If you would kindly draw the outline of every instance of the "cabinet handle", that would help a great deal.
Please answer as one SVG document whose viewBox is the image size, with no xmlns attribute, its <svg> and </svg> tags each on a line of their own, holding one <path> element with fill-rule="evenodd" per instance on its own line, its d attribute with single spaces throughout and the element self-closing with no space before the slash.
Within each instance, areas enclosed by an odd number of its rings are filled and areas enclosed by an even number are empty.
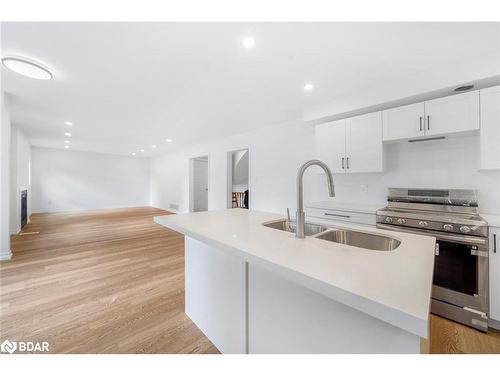
<svg viewBox="0 0 500 375">
<path fill-rule="evenodd" d="M 346 158 L 342 157 L 342 169 L 344 169 L 344 159 Z"/>
<path fill-rule="evenodd" d="M 496 239 L 496 234 L 493 234 L 493 252 L 495 253 L 497 252 Z"/>
<path fill-rule="evenodd" d="M 350 216 L 348 215 L 336 214 L 328 213 L 324 213 L 324 215 L 329 216 L 339 217 L 346 218 L 350 218 Z"/>
<path fill-rule="evenodd" d="M 419 130 L 421 131 L 423 130 L 422 125 L 422 119 L 423 119 L 421 115 L 419 118 Z"/>
<path fill-rule="evenodd" d="M 430 130 L 430 115 L 427 115 L 427 130 Z"/>
<path fill-rule="evenodd" d="M 349 157 L 347 157 L 346 160 L 346 168 L 349 169 Z"/>
</svg>

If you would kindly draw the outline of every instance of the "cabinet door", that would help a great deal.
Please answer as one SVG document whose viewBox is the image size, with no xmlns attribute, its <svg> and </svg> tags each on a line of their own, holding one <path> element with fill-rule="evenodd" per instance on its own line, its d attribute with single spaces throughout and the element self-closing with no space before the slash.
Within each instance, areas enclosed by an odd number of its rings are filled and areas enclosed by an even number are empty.
<svg viewBox="0 0 500 375">
<path fill-rule="evenodd" d="M 489 274 L 490 305 L 490 318 L 500 322 L 500 228 L 494 228 L 490 227 L 490 231 Z"/>
<path fill-rule="evenodd" d="M 425 131 L 426 135 L 439 135 L 451 133 L 455 133 L 479 129 L 479 91 L 450 96 L 425 102 Z"/>
<path fill-rule="evenodd" d="M 385 141 L 414 138 L 419 137 L 424 135 L 424 102 L 413 104 L 382 111 L 383 121 L 383 140 Z"/>
<path fill-rule="evenodd" d="M 374 172 L 383 172 L 383 154 L 382 131 L 382 112 L 375 112 L 364 115 L 354 117 L 346 119 L 346 167 L 347 173 Z"/>
<path fill-rule="evenodd" d="M 481 121 L 480 140 L 480 169 L 500 169 L 500 90 L 500 86 L 496 86 L 484 90 L 480 90 L 480 116 Z"/>
<path fill-rule="evenodd" d="M 332 173 L 345 173 L 345 120 L 341 120 L 323 124 L 316 126 L 315 133 L 317 148 L 317 155 L 318 159 L 326 163 L 332 171 Z"/>
</svg>

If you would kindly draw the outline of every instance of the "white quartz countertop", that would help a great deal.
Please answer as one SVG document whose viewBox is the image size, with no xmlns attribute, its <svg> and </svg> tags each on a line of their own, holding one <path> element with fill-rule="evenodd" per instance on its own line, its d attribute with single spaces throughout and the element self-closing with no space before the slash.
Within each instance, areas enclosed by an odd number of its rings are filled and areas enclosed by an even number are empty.
<svg viewBox="0 0 500 375">
<path fill-rule="evenodd" d="M 496 227 L 500 228 L 500 215 L 498 214 L 480 214 L 481 217 L 487 221 L 489 227 Z"/>
<path fill-rule="evenodd" d="M 306 205 L 307 208 L 328 209 L 342 211 L 362 213 L 375 215 L 377 210 L 385 207 L 385 204 L 376 204 L 366 203 L 348 202 L 324 201 L 308 203 Z"/>
<path fill-rule="evenodd" d="M 211 211 L 155 217 L 155 221 L 164 226 L 206 243 L 211 246 L 242 256 L 248 262 L 260 265 L 288 279 L 358 310 L 422 337 L 427 337 L 433 272 L 435 239 L 431 237 L 370 228 L 349 224 L 335 224 L 335 227 L 348 228 L 365 232 L 387 235 L 401 241 L 401 245 L 394 251 L 380 251 L 368 250 L 309 237 L 298 239 L 291 233 L 265 227 L 262 223 L 282 218 L 283 215 L 242 209 L 228 209 L 219 211 Z"/>
</svg>

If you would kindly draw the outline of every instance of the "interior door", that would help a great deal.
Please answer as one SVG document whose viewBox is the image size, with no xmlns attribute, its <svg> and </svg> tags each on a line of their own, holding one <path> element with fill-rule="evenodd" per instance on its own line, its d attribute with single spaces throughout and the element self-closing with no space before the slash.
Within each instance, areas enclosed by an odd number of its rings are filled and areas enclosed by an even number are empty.
<svg viewBox="0 0 500 375">
<path fill-rule="evenodd" d="M 425 102 L 425 131 L 426 135 L 439 135 L 479 129 L 479 90 L 470 92 L 436 99 Z"/>
<path fill-rule="evenodd" d="M 346 120 L 341 120 L 327 123 L 316 126 L 315 134 L 318 153 L 317 155 L 318 159 L 326 163 L 333 173 L 345 173 L 345 166 L 346 130 L 345 126 Z"/>
<path fill-rule="evenodd" d="M 375 112 L 364 115 L 353 117 L 346 120 L 346 173 L 375 172 L 383 172 L 383 153 L 382 130 L 382 112 Z"/>
<path fill-rule="evenodd" d="M 422 102 L 386 110 L 382 112 L 383 120 L 383 140 L 386 141 L 415 138 L 425 135 L 424 126 L 424 103 Z"/>
<path fill-rule="evenodd" d="M 208 159 L 203 158 L 193 159 L 193 212 L 208 211 Z"/>
</svg>

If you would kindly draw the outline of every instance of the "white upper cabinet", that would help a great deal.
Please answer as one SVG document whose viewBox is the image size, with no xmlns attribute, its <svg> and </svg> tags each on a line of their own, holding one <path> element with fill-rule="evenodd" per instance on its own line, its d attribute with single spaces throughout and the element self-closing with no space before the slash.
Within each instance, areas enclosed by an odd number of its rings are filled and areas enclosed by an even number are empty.
<svg viewBox="0 0 500 375">
<path fill-rule="evenodd" d="M 424 125 L 425 112 L 424 111 L 424 102 L 412 104 L 383 111 L 383 140 L 386 141 L 414 138 L 421 136 L 425 134 Z"/>
<path fill-rule="evenodd" d="M 383 172 L 383 153 L 382 130 L 382 112 L 375 112 L 346 119 L 346 168 L 347 173 L 373 172 Z"/>
<path fill-rule="evenodd" d="M 381 112 L 378 112 L 323 124 L 316 126 L 315 132 L 318 158 L 323 161 L 329 166 L 333 173 L 352 173 L 375 172 L 382 172 L 383 168 L 382 118 Z"/>
<path fill-rule="evenodd" d="M 466 93 L 445 97 L 425 102 L 425 134 L 429 136 L 440 135 L 479 129 L 479 90 Z"/>
<path fill-rule="evenodd" d="M 480 120 L 479 109 L 479 91 L 474 91 L 466 93 L 454 95 L 418 103 L 390 109 L 383 111 L 383 141 L 389 141 L 420 138 L 421 137 L 430 137 L 475 130 L 479 129 Z"/>
<path fill-rule="evenodd" d="M 315 131 L 315 135 L 318 155 L 318 159 L 326 163 L 333 173 L 345 173 L 345 119 L 337 121 L 326 123 L 316 126 Z"/>
<path fill-rule="evenodd" d="M 480 143 L 480 169 L 500 169 L 500 85 L 486 89 L 480 90 L 480 116 L 481 120 Z"/>
</svg>

